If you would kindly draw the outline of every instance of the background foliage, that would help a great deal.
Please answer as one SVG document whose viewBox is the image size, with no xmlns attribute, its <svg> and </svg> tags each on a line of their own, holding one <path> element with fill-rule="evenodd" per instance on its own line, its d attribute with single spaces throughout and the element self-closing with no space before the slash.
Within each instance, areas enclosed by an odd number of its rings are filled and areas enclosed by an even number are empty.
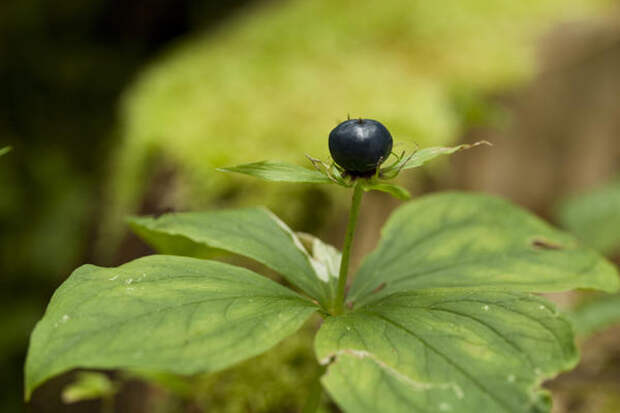
<svg viewBox="0 0 620 413">
<path fill-rule="evenodd" d="M 174 174 L 174 185 L 159 206 L 190 209 L 225 203 L 264 203 L 297 229 L 312 230 L 317 211 L 306 190 L 293 186 L 276 187 L 215 174 L 212 168 L 266 159 L 304 163 L 303 152 L 326 158 L 325 133 L 348 115 L 370 114 L 388 125 L 397 142 L 423 146 L 453 143 L 470 121 L 490 121 L 493 115 L 480 101 L 487 92 L 507 89 L 534 73 L 534 39 L 554 22 L 599 11 L 606 2 L 584 1 L 540 1 L 510 2 L 446 1 L 438 8 L 421 1 L 390 0 L 379 5 L 373 1 L 322 0 L 310 2 L 298 1 L 260 5 L 214 32 L 184 40 L 149 67 L 123 96 L 120 131 L 123 141 L 116 153 L 108 196 L 110 205 L 104 227 L 112 231 L 125 213 L 136 210 L 153 177 L 152 158 L 163 159 Z M 104 239 L 106 248 L 114 241 L 114 234 Z"/>
</svg>

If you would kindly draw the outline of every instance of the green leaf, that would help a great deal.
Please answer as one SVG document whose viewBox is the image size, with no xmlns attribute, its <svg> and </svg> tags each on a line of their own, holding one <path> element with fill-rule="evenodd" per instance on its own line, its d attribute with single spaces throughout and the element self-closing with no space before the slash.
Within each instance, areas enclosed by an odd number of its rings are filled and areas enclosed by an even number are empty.
<svg viewBox="0 0 620 413">
<path fill-rule="evenodd" d="M 575 234 L 587 244 L 605 254 L 620 252 L 620 179 L 585 194 L 571 197 L 561 202 L 556 211 L 560 225 Z"/>
<path fill-rule="evenodd" d="M 327 319 L 317 334 L 315 345 L 317 356 L 323 363 L 331 363 L 321 382 L 340 407 L 349 412 L 472 412 L 530 412 L 549 411 L 549 398 L 535 388 L 545 379 L 574 366 L 578 359 L 569 322 L 561 317 L 552 304 L 541 298 L 526 293 L 456 289 L 433 289 L 424 291 L 396 294 L 347 314 Z"/>
<path fill-rule="evenodd" d="M 105 374 L 94 372 L 80 372 L 77 376 L 76 380 L 63 388 L 62 395 L 63 402 L 68 403 L 72 403 L 87 400 L 109 397 L 115 394 L 117 387 Z"/>
<path fill-rule="evenodd" d="M 133 217 L 128 220 L 133 231 L 160 252 L 167 254 L 174 254 L 203 256 L 209 247 L 227 251 L 254 259 L 279 273 L 296 286 L 324 305 L 327 303 L 327 287 L 328 277 L 315 273 L 309 255 L 293 231 L 266 208 L 248 208 L 233 210 L 221 210 L 205 212 L 171 213 L 156 218 L 148 217 Z"/>
<path fill-rule="evenodd" d="M 297 330 L 317 308 L 310 302 L 292 291 L 248 270 L 222 263 L 183 257 L 153 255 L 113 268 L 104 268 L 88 265 L 78 268 L 54 294 L 44 316 L 32 333 L 26 364 L 26 398 L 45 380 L 74 368 L 134 368 L 185 374 L 216 371 L 263 352 Z"/>
<path fill-rule="evenodd" d="M 9 146 L 5 146 L 7 147 L 0 148 L 0 156 L 4 155 L 11 151 L 12 148 Z"/>
<path fill-rule="evenodd" d="M 427 162 L 441 155 L 449 155 L 459 151 L 469 149 L 481 145 L 492 145 L 486 141 L 480 141 L 473 144 L 463 144 L 452 147 L 430 147 L 419 150 L 413 154 L 413 156 L 406 161 L 402 167 L 402 169 L 407 169 L 419 167 L 423 165 Z"/>
<path fill-rule="evenodd" d="M 394 184 L 382 183 L 369 183 L 364 185 L 364 191 L 369 192 L 367 191 L 376 190 L 388 193 L 398 199 L 403 200 L 407 200 L 411 198 L 410 193 L 404 188 L 400 186 Z"/>
<path fill-rule="evenodd" d="M 263 161 L 253 163 L 245 164 L 232 167 L 218 168 L 217 171 L 228 172 L 232 172 L 244 174 L 264 179 L 270 181 L 304 183 L 331 183 L 328 177 L 320 172 L 295 165 L 276 161 Z"/>
<path fill-rule="evenodd" d="M 396 291 L 442 287 L 494 288 L 536 292 L 561 291 L 576 288 L 587 288 L 615 291 L 618 287 L 618 277 L 615 267 L 594 251 L 581 246 L 572 236 L 554 229 L 538 218 L 504 200 L 486 195 L 463 193 L 442 193 L 423 197 L 403 205 L 392 215 L 384 227 L 378 247 L 363 263 L 352 286 L 348 300 L 367 302 Z"/>
<path fill-rule="evenodd" d="M 620 324 L 620 295 L 615 294 L 613 295 L 603 295 L 592 298 L 579 305 L 567 314 L 572 322 L 578 337 L 584 338 L 617 324 Z"/>
</svg>

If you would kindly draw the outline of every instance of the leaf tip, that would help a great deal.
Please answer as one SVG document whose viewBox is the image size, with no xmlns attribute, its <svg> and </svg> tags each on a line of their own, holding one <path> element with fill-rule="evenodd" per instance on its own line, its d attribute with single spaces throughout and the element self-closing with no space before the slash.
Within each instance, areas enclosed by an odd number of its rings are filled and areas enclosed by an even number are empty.
<svg viewBox="0 0 620 413">
<path fill-rule="evenodd" d="M 23 394 L 24 402 L 27 403 L 31 400 L 32 394 L 34 390 L 37 386 L 36 384 L 33 385 L 29 372 L 28 360 L 27 359 L 26 364 L 24 382 L 24 392 Z"/>
</svg>

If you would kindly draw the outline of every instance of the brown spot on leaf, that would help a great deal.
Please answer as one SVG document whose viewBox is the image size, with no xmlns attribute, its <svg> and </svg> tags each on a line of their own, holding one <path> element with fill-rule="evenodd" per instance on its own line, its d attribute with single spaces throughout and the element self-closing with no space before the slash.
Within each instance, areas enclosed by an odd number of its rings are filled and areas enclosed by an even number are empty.
<svg viewBox="0 0 620 413">
<path fill-rule="evenodd" d="M 386 284 L 387 283 L 383 282 L 371 292 L 373 293 L 373 294 L 378 292 L 385 288 Z"/>
<path fill-rule="evenodd" d="M 536 238 L 531 241 L 532 246 L 536 249 L 551 250 L 557 250 L 564 249 L 564 246 L 545 239 L 543 238 Z"/>
</svg>

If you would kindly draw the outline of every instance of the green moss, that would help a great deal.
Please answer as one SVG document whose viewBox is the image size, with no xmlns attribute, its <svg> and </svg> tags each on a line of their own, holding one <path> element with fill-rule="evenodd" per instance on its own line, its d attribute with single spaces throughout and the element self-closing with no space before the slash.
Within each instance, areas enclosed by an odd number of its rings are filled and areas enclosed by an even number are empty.
<svg viewBox="0 0 620 413">
<path fill-rule="evenodd" d="M 195 376 L 190 378 L 185 378 L 164 374 L 144 374 L 140 376 L 148 379 L 168 392 L 167 405 L 179 405 L 179 400 L 185 400 L 190 403 L 202 407 L 204 411 L 222 413 L 253 412 L 283 412 L 300 411 L 309 395 L 312 384 L 319 374 L 319 368 L 313 351 L 313 337 L 319 317 L 314 317 L 296 334 L 286 339 L 268 352 L 244 362 L 235 367 L 215 374 Z"/>
</svg>

